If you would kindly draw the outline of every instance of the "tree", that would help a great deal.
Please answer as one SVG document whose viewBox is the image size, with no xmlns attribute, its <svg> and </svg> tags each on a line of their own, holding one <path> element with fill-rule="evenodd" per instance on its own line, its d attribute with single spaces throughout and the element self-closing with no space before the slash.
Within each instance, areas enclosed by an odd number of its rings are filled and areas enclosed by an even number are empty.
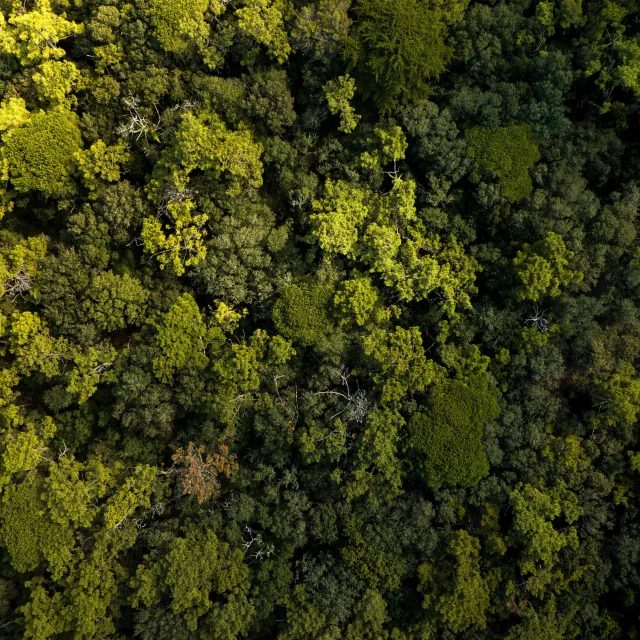
<svg viewBox="0 0 640 640">
<path fill-rule="evenodd" d="M 469 145 L 468 154 L 475 161 L 477 169 L 474 178 L 478 182 L 483 172 L 497 175 L 503 197 L 510 202 L 516 202 L 530 196 L 533 188 L 529 171 L 541 157 L 534 134 L 530 126 L 513 124 L 494 129 L 478 127 L 467 130 L 465 136 Z"/>
<path fill-rule="evenodd" d="M 361 116 L 357 115 L 350 102 L 353 98 L 355 91 L 355 80 L 347 75 L 341 76 L 336 80 L 330 81 L 323 87 L 330 111 L 334 115 L 340 114 L 340 122 L 339 131 L 346 133 L 350 133 L 356 128 Z"/>
<path fill-rule="evenodd" d="M 354 271 L 352 279 L 344 280 L 337 290 L 333 300 L 340 324 L 347 327 L 352 325 L 376 327 L 382 324 L 390 318 L 391 311 L 383 308 L 380 293 L 370 277 Z"/>
<path fill-rule="evenodd" d="M 285 3 L 281 0 L 247 0 L 242 8 L 237 9 L 235 13 L 238 19 L 238 27 L 240 31 L 255 39 L 259 43 L 264 45 L 269 53 L 281 64 L 286 61 L 291 50 L 284 24 Z"/>
<path fill-rule="evenodd" d="M 101 185 L 100 180 L 111 182 L 116 182 L 120 180 L 120 164 L 126 164 L 131 155 L 126 151 L 127 145 L 121 140 L 114 146 L 108 147 L 102 140 L 98 140 L 87 150 L 77 152 L 76 157 L 79 169 L 83 176 L 85 184 L 90 190 L 94 191 Z"/>
<path fill-rule="evenodd" d="M 228 477 L 237 466 L 236 456 L 229 453 L 229 447 L 222 443 L 215 452 L 205 454 L 205 446 L 196 447 L 194 443 L 190 441 L 186 452 L 181 448 L 177 449 L 172 458 L 184 495 L 195 495 L 199 504 L 213 496 L 219 485 L 219 476 L 224 475 Z"/>
<path fill-rule="evenodd" d="M 22 65 L 29 66 L 44 60 L 61 58 L 66 54 L 63 48 L 57 46 L 59 41 L 75 34 L 81 34 L 84 30 L 84 25 L 65 20 L 65 14 L 58 15 L 52 11 L 49 0 L 39 0 L 35 8 L 31 11 L 17 11 L 9 16 L 7 27 L 4 15 L 0 18 L 0 48 L 3 52 L 16 55 Z"/>
<path fill-rule="evenodd" d="M 249 569 L 243 562 L 243 553 L 238 549 L 231 549 L 228 544 L 220 541 L 212 530 L 201 531 L 188 527 L 184 537 L 176 537 L 171 541 L 168 551 L 164 557 L 154 562 L 147 555 L 145 564 L 139 565 L 135 577 L 130 581 L 134 591 L 132 602 L 134 607 L 159 603 L 165 593 L 169 596 L 172 610 L 176 613 L 183 615 L 190 630 L 195 631 L 199 625 L 199 620 L 204 614 L 213 609 L 217 616 L 224 617 L 224 611 L 237 607 L 237 599 L 245 599 L 249 586 Z M 234 638 L 249 626 L 253 609 L 250 605 L 244 609 L 245 617 L 237 621 L 236 626 L 229 635 L 214 633 L 213 638 Z M 210 599 L 210 593 L 225 597 L 226 601 L 213 603 Z"/>
<path fill-rule="evenodd" d="M 155 36 L 163 49 L 171 53 L 183 53 L 190 45 L 202 46 L 209 35 L 211 29 L 205 20 L 205 14 L 210 7 L 216 15 L 224 12 L 224 4 L 220 2 L 210 3 L 206 0 L 182 0 L 178 2 L 168 2 L 164 0 L 151 0 L 149 4 L 148 15 Z"/>
<path fill-rule="evenodd" d="M 124 328 L 130 325 L 140 325 L 145 318 L 146 304 L 150 293 L 141 285 L 139 281 L 128 274 L 120 275 L 108 271 L 96 274 L 91 280 L 81 306 L 86 315 L 100 330 L 109 332 Z"/>
<path fill-rule="evenodd" d="M 560 295 L 562 287 L 579 283 L 585 275 L 568 267 L 574 255 L 566 246 L 561 236 L 553 232 L 548 232 L 544 238 L 533 245 L 524 244 L 522 250 L 519 250 L 513 262 L 522 283 L 520 294 L 523 299 L 537 300 L 546 295 L 554 297 Z"/>
<path fill-rule="evenodd" d="M 26 192 L 32 190 L 40 191 L 46 196 L 59 198 L 70 195 L 75 192 L 76 188 L 73 178 L 76 168 L 76 153 L 80 148 L 82 143 L 77 116 L 66 108 L 60 107 L 48 112 L 42 111 L 35 113 L 21 126 L 10 129 L 3 136 L 4 145 L 1 152 L 7 164 L 9 176 L 14 187 L 19 191 Z"/>
<path fill-rule="evenodd" d="M 448 571 L 449 576 L 439 575 L 435 564 L 424 564 L 419 567 L 419 591 L 425 594 L 423 604 L 424 608 L 435 612 L 444 625 L 454 633 L 460 633 L 472 626 L 483 630 L 487 625 L 487 614 L 490 604 L 490 593 L 487 579 L 480 572 L 480 544 L 477 538 L 470 535 L 465 531 L 459 530 L 452 534 L 447 547 L 447 554 L 453 557 L 454 567 Z"/>
<path fill-rule="evenodd" d="M 455 318 L 458 307 L 470 307 L 469 293 L 473 292 L 476 273 L 480 267 L 475 259 L 465 254 L 463 246 L 453 236 L 444 239 L 435 234 L 426 234 L 415 208 L 415 183 L 395 177 L 391 191 L 384 195 L 376 194 L 372 190 L 340 181 L 336 183 L 327 181 L 323 198 L 312 203 L 314 213 L 309 217 L 312 224 L 311 236 L 328 256 L 341 255 L 361 263 L 372 273 L 377 273 L 387 287 L 394 287 L 403 301 L 422 300 L 435 291 L 441 292 L 442 307 L 450 317 Z M 393 158 L 401 157 L 404 150 L 400 140 L 381 130 L 383 153 Z M 377 165 L 379 161 L 369 154 L 367 158 Z"/>
<path fill-rule="evenodd" d="M 207 347 L 211 344 L 219 346 L 224 338 L 221 330 L 216 326 L 208 328 L 193 297 L 185 293 L 180 296 L 167 312 L 154 322 L 157 331 L 155 340 L 161 354 L 153 360 L 154 374 L 163 382 L 170 382 L 175 372 L 186 367 L 192 367 L 198 370 L 204 369 L 209 364 L 209 359 L 206 354 Z"/>
<path fill-rule="evenodd" d="M 274 305 L 272 315 L 276 330 L 286 337 L 303 346 L 313 346 L 328 336 L 331 331 L 332 326 L 329 316 L 329 305 L 332 295 L 332 288 L 326 285 L 301 283 L 291 285 L 285 289 L 282 295 Z"/>
<path fill-rule="evenodd" d="M 251 132 L 243 125 L 234 131 L 230 130 L 215 112 L 206 111 L 197 115 L 187 112 L 183 117 L 176 131 L 173 143 L 164 150 L 154 168 L 152 179 L 148 187 L 151 198 L 166 203 L 175 202 L 174 194 L 181 195 L 183 200 L 189 197 L 184 193 L 188 186 L 189 175 L 193 170 L 212 171 L 216 177 L 222 174 L 228 174 L 230 179 L 227 191 L 228 195 L 237 195 L 250 188 L 259 188 L 262 184 L 262 164 L 260 159 L 263 149 L 262 145 L 254 141 Z"/>
<path fill-rule="evenodd" d="M 431 91 L 431 82 L 439 78 L 453 54 L 452 49 L 445 44 L 447 34 L 446 15 L 434 4 L 419 0 L 403 0 L 397 4 L 384 0 L 362 0 L 356 3 L 354 14 L 356 18 L 346 50 L 350 65 L 362 74 L 364 86 L 371 86 L 375 102 L 383 113 L 390 113 L 401 100 L 413 101 L 424 97 Z"/>
<path fill-rule="evenodd" d="M 206 256 L 206 248 L 204 244 L 205 231 L 204 226 L 207 220 L 206 214 L 194 214 L 195 202 L 178 196 L 178 200 L 168 203 L 156 218 L 149 217 L 144 220 L 141 236 L 145 252 L 149 253 L 156 257 L 162 270 L 169 263 L 177 276 L 184 275 L 186 267 L 198 265 Z"/>
<path fill-rule="evenodd" d="M 542 597 L 548 590 L 557 591 L 565 588 L 570 581 L 579 578 L 587 567 L 582 567 L 573 575 L 563 575 L 562 570 L 558 568 L 560 553 L 563 549 L 576 549 L 579 545 L 576 528 L 570 526 L 560 530 L 553 527 L 553 520 L 563 516 L 570 525 L 584 513 L 577 503 L 577 496 L 563 486 L 548 490 L 529 485 L 525 485 L 512 492 L 510 499 L 514 509 L 514 519 L 512 529 L 506 541 L 508 546 L 517 545 L 524 548 L 525 554 L 519 564 L 521 573 L 527 578 L 527 590 L 536 597 Z"/>
<path fill-rule="evenodd" d="M 37 93 L 41 100 L 49 102 L 53 105 L 69 105 L 74 103 L 75 96 L 67 97 L 75 90 L 83 86 L 82 74 L 75 64 L 69 61 L 46 60 L 39 65 L 32 77 Z"/>
<path fill-rule="evenodd" d="M 408 425 L 411 447 L 424 456 L 424 476 L 430 486 L 438 487 L 445 483 L 455 485 L 472 486 L 489 473 L 489 466 L 483 446 L 483 431 L 486 423 L 497 418 L 499 414 L 498 404 L 493 390 L 489 388 L 486 374 L 476 374 L 464 380 L 447 380 L 438 383 L 430 393 L 427 411 L 414 414 Z"/>
<path fill-rule="evenodd" d="M 394 331 L 378 328 L 362 338 L 363 352 L 375 365 L 373 381 L 380 388 L 382 402 L 396 402 L 409 394 L 422 391 L 436 380 L 442 373 L 441 367 L 431 360 L 427 360 L 422 343 L 422 336 L 418 327 L 407 329 L 396 327 Z"/>
<path fill-rule="evenodd" d="M 43 236 L 33 236 L 28 238 L 19 240 L 9 251 L 0 253 L 0 284 L 3 294 L 12 298 L 23 297 L 31 290 L 36 273 L 47 252 L 47 239 Z"/>
</svg>

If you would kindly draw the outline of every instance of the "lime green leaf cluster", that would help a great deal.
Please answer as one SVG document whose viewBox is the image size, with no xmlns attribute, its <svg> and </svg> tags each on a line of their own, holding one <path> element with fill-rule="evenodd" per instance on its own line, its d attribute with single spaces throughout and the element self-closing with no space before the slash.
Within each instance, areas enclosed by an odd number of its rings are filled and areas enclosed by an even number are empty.
<svg viewBox="0 0 640 640">
<path fill-rule="evenodd" d="M 49 0 L 39 0 L 32 11 L 16 11 L 9 16 L 6 22 L 4 14 L 0 16 L 0 51 L 16 55 L 22 66 L 30 66 L 44 60 L 64 58 L 65 52 L 61 47 L 56 46 L 60 40 L 84 32 L 84 26 L 66 20 L 65 14 L 58 15 L 52 11 Z"/>
<path fill-rule="evenodd" d="M 564 576 L 557 567 L 560 552 L 565 548 L 574 549 L 578 547 L 578 539 L 575 527 L 564 527 L 557 529 L 553 526 L 553 521 L 563 516 L 567 523 L 572 524 L 582 515 L 583 511 L 578 505 L 578 497 L 565 487 L 560 486 L 554 489 L 542 489 L 527 484 L 513 491 L 510 498 L 514 513 L 513 525 L 507 541 L 508 546 L 516 545 L 521 546 L 524 552 L 523 557 L 519 562 L 521 574 L 528 578 L 527 589 L 533 596 L 540 597 L 550 588 L 555 591 L 565 588 L 568 582 L 579 576 Z"/>
<path fill-rule="evenodd" d="M 313 213 L 310 218 L 312 225 L 311 237 L 315 239 L 328 256 L 342 255 L 358 262 L 380 276 L 386 286 L 395 288 L 402 301 L 422 300 L 438 289 L 443 300 L 442 305 L 447 314 L 454 318 L 458 306 L 468 308 L 470 304 L 469 293 L 474 291 L 473 285 L 479 266 L 475 259 L 466 255 L 462 246 L 453 236 L 445 240 L 434 234 L 427 236 L 415 210 L 415 182 L 395 179 L 391 191 L 385 195 L 377 194 L 365 187 L 343 182 L 327 182 L 323 198 L 313 202 Z"/>
<path fill-rule="evenodd" d="M 191 45 L 203 45 L 211 30 L 205 19 L 205 14 L 210 4 L 208 0 L 150 0 L 147 12 L 155 36 L 163 49 L 168 52 L 177 54 L 183 52 Z"/>
<path fill-rule="evenodd" d="M 356 114 L 355 110 L 351 104 L 356 88 L 355 80 L 347 75 L 341 76 L 336 80 L 329 81 L 323 88 L 328 104 L 330 112 L 334 115 L 340 114 L 340 124 L 337 130 L 347 133 L 352 132 L 356 127 L 361 117 Z"/>
<path fill-rule="evenodd" d="M 504 198 L 510 202 L 516 202 L 529 196 L 534 188 L 529 172 L 540 158 L 537 142 L 530 126 L 523 124 L 513 124 L 493 129 L 478 127 L 467 130 L 466 137 L 469 145 L 468 154 L 476 162 L 476 172 L 473 178 L 477 181 L 486 173 L 497 176 Z"/>
<path fill-rule="evenodd" d="M 368 275 L 354 272 L 353 277 L 342 282 L 339 286 L 333 299 L 339 323 L 347 327 L 355 325 L 361 327 L 369 326 L 373 327 L 381 325 L 390 318 L 391 312 L 383 307 L 379 292 Z"/>
<path fill-rule="evenodd" d="M 281 64 L 287 60 L 291 49 L 284 23 L 286 4 L 285 0 L 248 0 L 243 7 L 236 10 L 236 15 L 238 19 L 238 26 L 241 31 L 254 38 L 259 43 L 265 46 L 268 52 Z"/>
<path fill-rule="evenodd" d="M 373 380 L 380 389 L 382 402 L 396 402 L 411 393 L 422 391 L 442 374 L 442 368 L 431 360 L 426 358 L 422 344 L 422 336 L 418 327 L 405 328 L 397 327 L 393 331 L 377 328 L 362 339 L 364 353 L 376 366 L 377 373 L 373 374 Z"/>
<path fill-rule="evenodd" d="M 494 391 L 489 388 L 486 374 L 477 374 L 465 380 L 448 380 L 440 382 L 432 389 L 426 411 L 414 414 L 409 423 L 410 443 L 413 448 L 424 456 L 424 476 L 430 486 L 438 487 L 444 484 L 459 485 L 468 487 L 474 485 L 489 473 L 489 465 L 483 446 L 484 425 L 499 416 L 499 409 Z"/>
<path fill-rule="evenodd" d="M 67 383 L 67 391 L 75 396 L 79 403 L 83 403 L 95 392 L 103 374 L 113 363 L 117 354 L 114 348 L 106 344 L 90 347 L 83 349 L 70 343 L 65 337 L 52 337 L 46 325 L 36 313 L 15 311 L 12 315 L 8 330 L 8 337 L 7 341 L 9 352 L 16 357 L 12 367 L 19 375 L 30 375 L 36 370 L 48 378 L 65 375 Z M 65 364 L 73 365 L 65 371 Z"/>
<path fill-rule="evenodd" d="M 46 60 L 39 65 L 32 76 L 38 96 L 42 101 L 55 105 L 71 105 L 78 101 L 71 93 L 82 86 L 82 74 L 73 62 L 67 61 Z"/>
<path fill-rule="evenodd" d="M 43 236 L 32 236 L 26 239 L 21 240 L 10 250 L 0 253 L 0 295 L 8 295 L 13 298 L 25 295 L 31 288 L 39 265 L 45 257 L 47 250 L 47 239 Z"/>
<path fill-rule="evenodd" d="M 161 270 L 169 264 L 178 276 L 183 275 L 187 267 L 196 265 L 206 258 L 206 250 L 204 239 L 206 232 L 204 226 L 208 218 L 207 214 L 194 214 L 196 204 L 191 200 L 183 200 L 169 203 L 164 214 L 161 219 L 149 217 L 144 220 L 141 235 L 145 252 L 151 254 L 157 258 Z"/>
<path fill-rule="evenodd" d="M 237 417 L 237 411 L 240 404 L 249 400 L 265 380 L 272 384 L 280 369 L 297 353 L 289 341 L 278 335 L 270 337 L 264 330 L 258 329 L 248 339 L 232 345 L 231 349 L 220 352 L 213 367 L 216 375 L 216 389 L 214 401 L 216 417 L 224 424 L 232 425 Z"/>
<path fill-rule="evenodd" d="M 513 262 L 522 285 L 520 292 L 522 298 L 532 300 L 538 300 L 546 295 L 554 297 L 560 295 L 561 288 L 581 282 L 584 276 L 582 272 L 571 270 L 569 266 L 574 254 L 568 250 L 561 236 L 553 232 L 548 232 L 543 239 L 531 245 L 524 244 L 522 250 L 519 250 Z"/>
<path fill-rule="evenodd" d="M 149 186 L 150 197 L 160 200 L 166 196 L 167 183 L 182 193 L 187 187 L 190 173 L 195 170 L 211 172 L 216 177 L 223 173 L 229 177 L 228 195 L 238 195 L 249 188 L 259 188 L 262 184 L 262 164 L 260 158 L 263 148 L 261 144 L 254 141 L 251 132 L 245 128 L 241 127 L 234 131 L 229 130 L 217 114 L 210 112 L 201 113 L 197 116 L 189 112 L 183 118 L 176 132 L 173 144 L 164 150 L 155 166 Z"/>
<path fill-rule="evenodd" d="M 120 167 L 129 161 L 130 155 L 127 151 L 127 145 L 122 139 L 112 146 L 108 146 L 101 140 L 97 140 L 89 149 L 78 151 L 75 156 L 86 186 L 93 191 L 99 187 L 102 180 L 108 182 L 117 182 L 120 178 Z"/>
</svg>

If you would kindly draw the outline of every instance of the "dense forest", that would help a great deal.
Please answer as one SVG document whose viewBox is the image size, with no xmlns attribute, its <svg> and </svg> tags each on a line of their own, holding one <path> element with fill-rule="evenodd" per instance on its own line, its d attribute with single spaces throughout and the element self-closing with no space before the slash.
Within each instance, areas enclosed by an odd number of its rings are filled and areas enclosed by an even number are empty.
<svg viewBox="0 0 640 640">
<path fill-rule="evenodd" d="M 640 638 L 640 235 L 640 4 L 639 0 L 117 0 L 0 0 L 0 638 L 17 639 L 266 640 L 611 640 Z"/>
</svg>

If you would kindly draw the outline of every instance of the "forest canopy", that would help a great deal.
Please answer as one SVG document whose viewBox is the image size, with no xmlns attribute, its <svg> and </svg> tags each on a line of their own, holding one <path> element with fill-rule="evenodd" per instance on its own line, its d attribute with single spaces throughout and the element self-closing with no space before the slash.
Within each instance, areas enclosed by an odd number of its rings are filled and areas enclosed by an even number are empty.
<svg viewBox="0 0 640 640">
<path fill-rule="evenodd" d="M 640 637 L 640 181 L 640 4 L 622 0 L 2 0 L 0 12 L 0 638 L 14 640 L 630 640 Z"/>
</svg>

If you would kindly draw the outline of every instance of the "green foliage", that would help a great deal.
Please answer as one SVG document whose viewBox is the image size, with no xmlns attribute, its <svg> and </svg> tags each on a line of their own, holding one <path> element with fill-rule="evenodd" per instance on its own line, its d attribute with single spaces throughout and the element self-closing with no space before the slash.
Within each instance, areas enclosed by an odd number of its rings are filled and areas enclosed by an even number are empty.
<svg viewBox="0 0 640 640">
<path fill-rule="evenodd" d="M 431 360 L 427 360 L 422 344 L 422 337 L 418 327 L 407 329 L 396 327 L 394 331 L 376 329 L 362 339 L 364 354 L 369 357 L 375 365 L 373 380 L 380 387 L 382 402 L 391 402 L 399 400 L 408 394 L 422 391 L 436 380 L 441 374 L 441 368 Z"/>
<path fill-rule="evenodd" d="M 180 296 L 167 312 L 154 322 L 157 332 L 155 340 L 161 354 L 153 360 L 154 373 L 161 381 L 170 382 L 175 371 L 189 366 L 199 370 L 204 369 L 209 362 L 206 352 L 209 343 L 222 341 L 223 335 L 219 327 L 208 328 L 193 297 L 185 293 Z"/>
<path fill-rule="evenodd" d="M 529 485 L 524 486 L 512 492 L 510 499 L 514 510 L 514 518 L 511 535 L 507 540 L 507 545 L 516 544 L 524 548 L 524 558 L 519 562 L 521 574 L 528 577 L 528 589 L 534 596 L 541 597 L 547 588 L 558 591 L 567 587 L 568 582 L 580 578 L 587 567 L 580 567 L 574 575 L 564 575 L 557 567 L 560 552 L 565 548 L 574 549 L 578 547 L 578 539 L 575 527 L 566 527 L 561 530 L 554 528 L 553 521 L 563 515 L 568 525 L 576 521 L 583 511 L 577 504 L 577 496 L 562 486 L 549 491 Z"/>
<path fill-rule="evenodd" d="M 23 66 L 30 66 L 43 60 L 58 59 L 65 55 L 65 50 L 57 45 L 60 41 L 76 34 L 81 34 L 84 29 L 83 25 L 65 20 L 65 14 L 59 15 L 53 12 L 49 0 L 40 0 L 32 11 L 18 10 L 11 14 L 6 22 L 4 14 L 0 19 L 0 48 L 3 52 L 15 55 Z"/>
<path fill-rule="evenodd" d="M 129 325 L 140 325 L 145 318 L 146 304 L 149 294 L 136 279 L 126 274 L 121 276 L 109 271 L 97 274 L 90 282 L 86 297 L 83 302 L 83 309 L 91 321 L 102 331 L 112 331 L 123 329 Z"/>
<path fill-rule="evenodd" d="M 391 191 L 385 195 L 379 195 L 368 189 L 342 182 L 327 182 L 323 198 L 313 202 L 314 214 L 309 218 L 313 226 L 311 234 L 328 256 L 342 255 L 360 262 L 372 273 L 379 274 L 385 286 L 396 288 L 401 299 L 406 301 L 426 299 L 433 291 L 439 291 L 443 300 L 443 307 L 450 316 L 455 317 L 457 308 L 469 305 L 469 292 L 473 291 L 473 283 L 479 266 L 474 259 L 465 255 L 463 247 L 453 236 L 445 240 L 434 234 L 426 235 L 415 208 L 415 182 L 395 178 Z M 400 153 L 396 137 L 390 140 L 383 136 L 392 146 L 394 155 Z"/>
<path fill-rule="evenodd" d="M 178 2 L 167 2 L 167 0 L 151 0 L 149 4 L 148 15 L 155 36 L 164 50 L 176 54 L 184 52 L 191 45 L 202 45 L 209 34 L 209 26 L 205 20 L 205 13 L 211 4 L 206 0 L 182 0 Z M 212 8 L 216 6 L 217 3 L 212 3 Z"/>
<path fill-rule="evenodd" d="M 286 337 L 303 346 L 313 346 L 328 336 L 332 329 L 332 324 L 329 317 L 329 305 L 332 295 L 332 288 L 326 285 L 301 283 L 291 285 L 285 289 L 273 308 L 272 315 L 276 330 Z"/>
<path fill-rule="evenodd" d="M 189 630 L 194 631 L 198 628 L 198 619 L 212 609 L 219 622 L 233 620 L 230 614 L 235 609 L 245 617 L 234 621 L 233 628 L 224 633 L 224 628 L 218 628 L 210 638 L 234 638 L 248 628 L 254 609 L 246 601 L 249 571 L 247 565 L 243 563 L 243 553 L 237 549 L 232 550 L 227 543 L 221 542 L 212 531 L 200 532 L 192 529 L 187 531 L 185 537 L 178 537 L 173 540 L 165 557 L 159 562 L 152 564 L 148 555 L 146 565 L 139 565 L 131 584 L 134 589 L 133 605 L 137 607 L 141 604 L 148 606 L 160 601 L 165 591 L 169 595 L 172 611 L 185 617 Z M 213 593 L 227 595 L 227 602 L 223 604 L 211 602 L 209 595 Z"/>
<path fill-rule="evenodd" d="M 47 239 L 42 236 L 33 236 L 23 240 L 19 240 L 10 250 L 0 253 L 0 283 L 3 295 L 8 295 L 13 298 L 26 295 L 31 288 L 37 271 L 47 252 Z"/>
<path fill-rule="evenodd" d="M 432 87 L 431 82 L 438 79 L 443 72 L 453 52 L 446 44 L 447 28 L 442 11 L 420 0 L 405 0 L 395 3 L 384 0 L 361 0 L 355 6 L 356 19 L 347 51 L 353 67 L 359 64 L 365 80 L 373 85 L 375 102 L 383 112 L 391 112 L 400 100 L 416 100 L 428 94 Z"/>
<path fill-rule="evenodd" d="M 3 135 L 2 155 L 8 167 L 9 176 L 14 187 L 19 191 L 37 190 L 49 197 L 62 197 L 72 195 L 76 189 L 73 179 L 76 168 L 75 156 L 81 145 L 81 136 L 76 115 L 64 108 L 58 108 L 52 111 L 35 113 L 21 126 L 13 128 Z"/>
<path fill-rule="evenodd" d="M 424 455 L 424 475 L 430 486 L 440 487 L 443 483 L 471 487 L 488 474 L 489 466 L 483 444 L 483 431 L 486 423 L 497 418 L 500 413 L 493 389 L 489 388 L 486 375 L 477 373 L 464 381 L 456 380 L 442 381 L 433 388 L 426 411 L 415 414 L 409 423 L 410 441 L 412 448 Z"/>
<path fill-rule="evenodd" d="M 217 176 L 221 174 L 229 174 L 230 184 L 226 192 L 230 195 L 237 195 L 250 188 L 259 188 L 262 184 L 262 165 L 260 158 L 263 148 L 261 144 L 254 141 L 251 133 L 244 125 L 233 131 L 229 130 L 217 114 L 208 111 L 197 115 L 189 112 L 184 115 L 176 132 L 173 144 L 163 151 L 161 158 L 154 168 L 153 179 L 149 186 L 151 196 L 169 203 L 180 203 L 184 198 L 182 194 L 188 184 L 189 174 L 194 170 L 211 171 Z"/>
<path fill-rule="evenodd" d="M 102 140 L 99 140 L 87 150 L 81 151 L 76 154 L 76 159 L 78 163 L 78 167 L 82 174 L 86 185 L 91 190 L 96 190 L 100 184 L 99 179 L 114 183 L 120 179 L 120 164 L 126 164 L 130 156 L 126 151 L 127 145 L 121 140 L 113 147 L 107 147 Z"/>
<path fill-rule="evenodd" d="M 354 324 L 358 326 L 376 326 L 384 323 L 390 316 L 390 312 L 382 307 L 380 294 L 370 278 L 366 275 L 355 272 L 354 277 L 343 282 L 334 296 L 334 303 L 340 324 L 347 326 Z"/>
<path fill-rule="evenodd" d="M 74 63 L 65 60 L 61 61 L 51 60 L 47 60 L 39 65 L 36 72 L 32 76 L 39 98 L 54 105 L 62 105 L 74 102 L 74 97 L 68 98 L 67 96 L 82 86 L 82 77 L 81 73 Z"/>
<path fill-rule="evenodd" d="M 432 610 L 439 616 L 446 627 L 455 633 L 460 633 L 472 626 L 483 630 L 487 625 L 487 611 L 490 605 L 488 580 L 480 572 L 480 544 L 478 539 L 461 530 L 453 533 L 447 548 L 447 553 L 451 556 L 454 567 L 451 572 L 452 576 L 443 583 L 434 565 L 424 564 L 419 567 L 419 591 L 425 594 L 423 604 L 424 608 Z"/>
<path fill-rule="evenodd" d="M 144 221 L 141 236 L 146 251 L 156 257 L 162 270 L 168 263 L 177 275 L 184 275 L 186 267 L 198 265 L 206 256 L 206 249 L 203 241 L 206 232 L 203 228 L 207 220 L 206 214 L 194 214 L 195 204 L 191 199 L 169 203 L 164 216 L 165 225 L 157 218 L 148 217 Z"/>
<path fill-rule="evenodd" d="M 543 240 L 539 241 L 533 245 L 525 244 L 522 250 L 519 250 L 513 262 L 523 286 L 519 292 L 523 299 L 538 300 L 544 296 L 558 296 L 561 292 L 561 287 L 579 283 L 583 278 L 585 274 L 568 268 L 575 253 L 568 250 L 561 236 L 553 232 L 548 232 Z"/>
<path fill-rule="evenodd" d="M 640 147 L 635 133 L 640 92 L 640 6 L 628 1 L 548 0 L 470 3 L 466 0 L 251 0 L 29 1 L 5 0 L 0 13 L 0 453 L 0 635 L 4 639 L 283 640 L 535 640 L 633 640 L 637 634 L 640 557 L 638 420 L 640 416 L 640 253 L 638 231 Z"/>
<path fill-rule="evenodd" d="M 353 98 L 355 91 L 355 80 L 347 74 L 334 81 L 330 81 L 323 87 L 327 100 L 330 112 L 334 115 L 340 114 L 340 123 L 339 130 L 345 133 L 349 133 L 353 131 L 361 118 L 356 113 L 350 102 Z"/>
<path fill-rule="evenodd" d="M 291 50 L 284 24 L 286 5 L 283 0 L 248 0 L 242 8 L 237 9 L 235 13 L 238 19 L 238 26 L 241 31 L 266 47 L 267 51 L 281 64 L 286 61 Z"/>
<path fill-rule="evenodd" d="M 482 174 L 491 174 L 497 177 L 503 197 L 510 202 L 515 202 L 531 196 L 533 186 L 529 171 L 541 157 L 535 137 L 530 126 L 513 124 L 493 129 L 478 127 L 467 130 L 465 134 L 469 145 L 469 156 L 475 161 L 477 169 L 475 178 L 478 182 Z"/>
</svg>

